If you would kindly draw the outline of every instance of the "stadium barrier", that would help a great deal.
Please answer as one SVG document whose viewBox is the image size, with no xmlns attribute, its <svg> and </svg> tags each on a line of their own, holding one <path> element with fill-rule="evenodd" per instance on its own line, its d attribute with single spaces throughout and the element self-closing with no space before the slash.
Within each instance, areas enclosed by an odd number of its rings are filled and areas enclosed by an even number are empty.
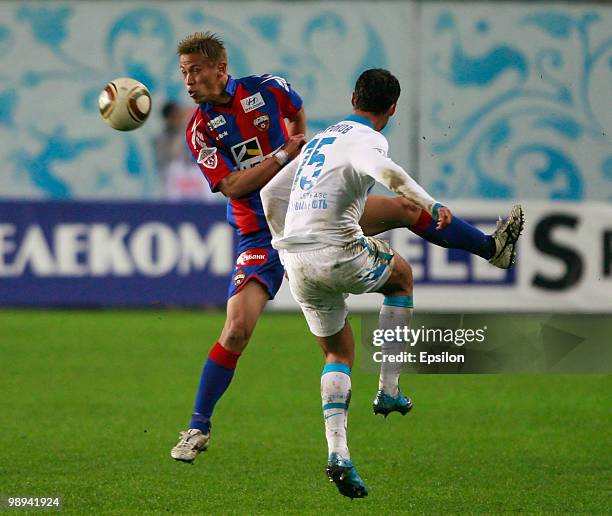
<svg viewBox="0 0 612 516">
<path fill-rule="evenodd" d="M 227 276 L 231 273 L 233 260 L 233 231 L 225 221 L 225 205 L 156 203 L 0 202 L 0 304 L 16 306 L 96 306 L 221 305 L 226 301 Z"/>
<path fill-rule="evenodd" d="M 225 206 L 194 203 L 66 202 L 15 202 L 0 202 L 0 306 L 223 306 L 235 259 L 235 235 L 225 221 Z M 509 270 L 496 269 L 481 259 L 461 251 L 444 249 L 430 245 L 405 229 L 394 230 L 383 236 L 391 241 L 394 248 L 413 265 L 416 307 L 430 311 L 513 311 L 612 312 L 612 206 L 602 203 L 525 203 L 527 224 L 519 249 L 517 266 Z M 493 230 L 498 215 L 506 214 L 511 204 L 474 201 L 453 203 L 452 209 L 488 232 Z M 351 297 L 348 304 L 355 310 L 376 310 L 380 302 L 379 296 L 371 294 Z M 278 310 L 297 310 L 285 284 L 270 308 Z"/>
</svg>

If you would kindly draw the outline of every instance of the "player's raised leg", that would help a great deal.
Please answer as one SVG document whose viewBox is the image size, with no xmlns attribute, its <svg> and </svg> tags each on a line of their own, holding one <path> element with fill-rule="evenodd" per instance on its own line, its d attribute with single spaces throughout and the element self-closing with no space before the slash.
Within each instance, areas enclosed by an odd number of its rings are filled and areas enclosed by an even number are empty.
<svg viewBox="0 0 612 516">
<path fill-rule="evenodd" d="M 267 290 L 256 280 L 251 280 L 238 292 L 230 298 L 227 304 L 227 316 L 220 338 L 212 347 L 203 368 L 190 423 L 189 430 L 182 432 L 180 440 L 171 451 L 171 457 L 182 462 L 192 462 L 198 454 L 208 448 L 210 440 L 211 420 L 215 405 L 230 385 L 239 358 L 248 343 L 257 321 L 269 298 Z"/>
<path fill-rule="evenodd" d="M 322 372 L 321 381 L 321 394 L 326 436 L 328 447 L 328 461 L 326 472 L 330 481 L 335 483 L 340 493 L 351 498 L 361 498 L 367 496 L 368 491 L 351 460 L 347 440 L 347 417 L 351 394 L 351 372 L 354 356 L 354 340 L 349 323 L 345 320 L 344 326 L 339 332 L 327 337 L 316 337 L 325 355 L 325 365 Z"/>
<path fill-rule="evenodd" d="M 398 327 L 410 327 L 413 311 L 413 280 L 411 266 L 400 256 L 395 254 L 391 262 L 391 274 L 386 282 L 378 291 L 385 295 L 379 318 L 379 328 L 383 330 L 394 330 Z M 405 351 L 407 343 L 397 339 L 397 333 L 394 338 L 383 341 L 381 352 L 383 360 L 381 366 L 379 380 L 379 388 L 373 403 L 374 413 L 386 416 L 392 412 L 398 412 L 405 416 L 412 408 L 412 401 L 402 393 L 399 387 L 399 380 L 402 363 L 388 358 L 399 355 Z"/>
<path fill-rule="evenodd" d="M 462 249 L 488 260 L 492 264 L 501 268 L 510 268 L 514 262 L 516 242 L 521 233 L 524 222 L 522 208 L 518 205 L 513 207 L 508 218 L 500 223 L 492 235 L 488 235 L 454 214 L 451 222 L 443 229 L 436 229 L 437 221 L 428 213 L 404 197 L 369 196 L 360 223 L 365 235 L 375 235 L 391 229 L 406 227 L 429 242 L 445 248 Z"/>
</svg>

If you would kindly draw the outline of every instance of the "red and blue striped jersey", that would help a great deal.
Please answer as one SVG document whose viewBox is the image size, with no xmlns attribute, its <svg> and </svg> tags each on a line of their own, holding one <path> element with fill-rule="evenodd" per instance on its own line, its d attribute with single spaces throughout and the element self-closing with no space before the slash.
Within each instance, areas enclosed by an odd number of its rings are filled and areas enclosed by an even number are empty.
<svg viewBox="0 0 612 516">
<path fill-rule="evenodd" d="M 255 166 L 283 145 L 289 138 L 284 118 L 293 118 L 302 106 L 302 99 L 282 77 L 268 75 L 235 78 L 230 77 L 225 89 L 233 99 L 226 105 L 200 104 L 193 116 L 186 130 L 187 142 L 195 159 L 213 191 L 217 191 L 219 182 L 234 171 Z M 228 222 L 242 235 L 268 229 L 259 193 L 257 189 L 241 198 L 228 200 L 227 215 Z"/>
</svg>

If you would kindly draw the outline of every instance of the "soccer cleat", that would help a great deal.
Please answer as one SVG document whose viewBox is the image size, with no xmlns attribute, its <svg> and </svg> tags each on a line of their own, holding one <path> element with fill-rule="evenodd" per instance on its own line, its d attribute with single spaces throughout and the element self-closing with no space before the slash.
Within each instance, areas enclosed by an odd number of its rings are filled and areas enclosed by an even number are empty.
<svg viewBox="0 0 612 516">
<path fill-rule="evenodd" d="M 392 412 L 398 412 L 405 416 L 412 408 L 413 404 L 411 399 L 407 397 L 400 391 L 399 391 L 397 396 L 394 397 L 383 392 L 383 390 L 378 390 L 372 406 L 373 408 L 374 414 L 382 414 L 385 418 Z"/>
<path fill-rule="evenodd" d="M 209 445 L 210 437 L 210 432 L 204 435 L 200 429 L 191 429 L 180 433 L 180 439 L 176 446 L 171 449 L 171 456 L 174 460 L 192 463 L 194 460 L 199 452 L 206 451 Z"/>
<path fill-rule="evenodd" d="M 508 269 L 514 265 L 516 257 L 516 245 L 524 226 L 524 214 L 521 205 L 514 205 L 507 220 L 503 221 L 499 218 L 496 229 L 491 236 L 494 240 L 496 245 L 495 255 L 488 262 L 502 269 Z"/>
<path fill-rule="evenodd" d="M 350 498 L 365 498 L 368 494 L 368 489 L 357 472 L 355 467 L 351 461 L 342 457 L 335 453 L 331 453 L 329 457 L 326 472 L 330 482 L 334 482 L 341 494 Z"/>
</svg>

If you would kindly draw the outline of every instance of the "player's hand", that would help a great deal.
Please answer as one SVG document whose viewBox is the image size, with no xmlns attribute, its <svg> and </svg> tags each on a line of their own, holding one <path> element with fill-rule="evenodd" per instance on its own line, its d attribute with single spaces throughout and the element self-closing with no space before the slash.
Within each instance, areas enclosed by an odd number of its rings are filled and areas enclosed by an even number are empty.
<svg viewBox="0 0 612 516">
<path fill-rule="evenodd" d="M 447 226 L 452 222 L 452 215 L 451 210 L 443 206 L 438 208 L 438 218 L 436 228 L 438 230 L 444 229 Z"/>
<path fill-rule="evenodd" d="M 283 151 L 287 152 L 289 161 L 295 158 L 299 154 L 301 149 L 306 142 L 304 134 L 297 134 L 290 137 L 283 147 Z"/>
</svg>

